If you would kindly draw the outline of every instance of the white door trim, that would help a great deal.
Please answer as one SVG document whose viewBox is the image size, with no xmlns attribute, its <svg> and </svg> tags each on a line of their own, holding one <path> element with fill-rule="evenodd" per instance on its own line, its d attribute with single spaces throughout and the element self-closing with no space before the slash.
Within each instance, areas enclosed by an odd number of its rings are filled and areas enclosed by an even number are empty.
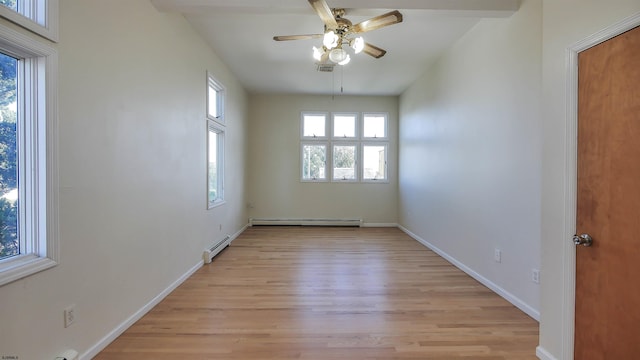
<svg viewBox="0 0 640 360">
<path fill-rule="evenodd" d="M 567 164 L 565 176 L 565 207 L 564 222 L 565 244 L 563 248 L 563 267 L 564 271 L 563 290 L 563 307 L 562 311 L 563 321 L 562 329 L 563 337 L 563 350 L 562 359 L 572 360 L 574 355 L 575 317 L 575 279 L 576 262 L 575 245 L 569 240 L 576 232 L 577 165 L 577 133 L 578 111 L 578 53 L 595 46 L 640 25 L 640 12 L 604 29 L 582 40 L 575 43 L 568 48 L 566 54 L 567 73 L 566 130 L 567 137 L 565 153 L 565 163 Z"/>
</svg>

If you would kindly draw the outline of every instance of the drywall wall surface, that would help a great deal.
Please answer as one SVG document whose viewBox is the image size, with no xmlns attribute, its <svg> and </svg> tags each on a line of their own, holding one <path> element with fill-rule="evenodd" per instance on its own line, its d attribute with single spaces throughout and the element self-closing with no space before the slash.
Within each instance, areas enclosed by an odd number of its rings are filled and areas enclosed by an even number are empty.
<svg viewBox="0 0 640 360">
<path fill-rule="evenodd" d="M 315 95 L 252 95 L 250 101 L 250 122 L 249 161 L 251 176 L 249 183 L 249 205 L 250 216 L 254 218 L 301 219 L 360 219 L 368 223 L 397 223 L 397 131 L 398 97 L 323 96 Z M 388 112 L 389 151 L 388 156 L 388 169 L 389 183 L 339 183 L 335 182 L 311 183 L 301 181 L 301 115 L 302 111 L 346 112 Z"/>
<path fill-rule="evenodd" d="M 28 359 L 53 359 L 65 349 L 72 348 L 84 354 L 100 345 L 101 341 L 178 280 L 201 263 L 203 250 L 225 234 L 238 232 L 246 223 L 245 194 L 247 94 L 226 67 L 180 15 L 160 13 L 147 1 L 116 0 L 106 1 L 62 0 L 60 5 L 59 78 L 59 182 L 60 264 L 54 268 L 0 287 L 0 316 L 3 328 L 0 340 L 0 355 Z M 208 70 L 227 88 L 227 168 L 226 205 L 207 211 L 206 167 L 206 76 Z M 64 329 L 63 309 L 75 304 L 75 323 Z"/>
<path fill-rule="evenodd" d="M 399 223 L 414 234 L 459 262 L 478 278 L 483 278 L 532 316 L 537 317 L 539 309 L 539 285 L 532 281 L 532 269 L 540 268 L 540 169 L 541 165 L 540 114 L 541 64 L 541 2 L 536 0 L 523 1 L 519 11 L 507 19 L 483 19 L 441 57 L 400 99 L 399 152 Z M 494 261 L 494 249 L 501 250 L 501 263 Z"/>
</svg>

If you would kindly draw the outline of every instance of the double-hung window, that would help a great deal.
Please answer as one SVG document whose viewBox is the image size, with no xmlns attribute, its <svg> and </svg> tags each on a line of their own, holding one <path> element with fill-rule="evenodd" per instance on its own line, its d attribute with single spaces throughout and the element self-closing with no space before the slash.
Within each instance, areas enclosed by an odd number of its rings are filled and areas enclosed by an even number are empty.
<svg viewBox="0 0 640 360">
<path fill-rule="evenodd" d="M 388 117 L 386 113 L 364 113 L 338 112 L 329 114 L 325 112 L 303 112 L 301 118 L 301 181 L 316 182 L 326 181 L 351 183 L 360 182 L 376 182 L 383 183 L 388 182 L 387 164 L 388 144 Z"/>
<path fill-rule="evenodd" d="M 52 47 L 26 34 L 23 29 L 16 30 L 0 25 L 0 285 L 13 281 L 56 265 L 58 260 L 57 145 L 57 53 Z"/>
<path fill-rule="evenodd" d="M 225 92 L 224 87 L 209 74 L 207 74 L 207 201 L 209 209 L 215 207 L 224 203 L 224 152 L 225 124 L 224 107 Z"/>
</svg>

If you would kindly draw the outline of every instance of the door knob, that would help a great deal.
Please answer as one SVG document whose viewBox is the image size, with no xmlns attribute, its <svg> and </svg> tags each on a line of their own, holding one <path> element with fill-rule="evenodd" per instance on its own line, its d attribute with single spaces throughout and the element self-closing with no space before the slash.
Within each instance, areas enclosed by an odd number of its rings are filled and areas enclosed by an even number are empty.
<svg viewBox="0 0 640 360">
<path fill-rule="evenodd" d="M 577 235 L 577 234 L 573 236 L 573 241 L 576 246 L 581 245 L 588 247 L 592 245 L 593 241 L 593 240 L 590 235 L 586 234 Z"/>
</svg>

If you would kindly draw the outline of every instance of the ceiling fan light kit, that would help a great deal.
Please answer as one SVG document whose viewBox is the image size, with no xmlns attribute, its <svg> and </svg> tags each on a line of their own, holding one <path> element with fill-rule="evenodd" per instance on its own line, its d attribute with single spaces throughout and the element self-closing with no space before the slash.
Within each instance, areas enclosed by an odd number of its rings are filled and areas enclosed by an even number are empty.
<svg viewBox="0 0 640 360">
<path fill-rule="evenodd" d="M 403 18 L 402 14 L 396 10 L 364 21 L 355 25 L 349 20 L 343 17 L 345 13 L 345 9 L 330 9 L 325 0 L 308 0 L 310 4 L 324 23 L 324 34 L 274 36 L 274 40 L 279 41 L 300 40 L 322 38 L 324 43 L 321 48 L 313 46 L 313 58 L 317 61 L 318 69 L 323 65 L 323 69 L 331 67 L 331 72 L 334 65 L 347 65 L 352 58 L 342 46 L 346 45 L 352 48 L 355 54 L 363 52 L 375 58 L 380 58 L 386 54 L 385 50 L 365 42 L 362 36 L 357 35 L 366 32 L 402 22 Z"/>
</svg>

